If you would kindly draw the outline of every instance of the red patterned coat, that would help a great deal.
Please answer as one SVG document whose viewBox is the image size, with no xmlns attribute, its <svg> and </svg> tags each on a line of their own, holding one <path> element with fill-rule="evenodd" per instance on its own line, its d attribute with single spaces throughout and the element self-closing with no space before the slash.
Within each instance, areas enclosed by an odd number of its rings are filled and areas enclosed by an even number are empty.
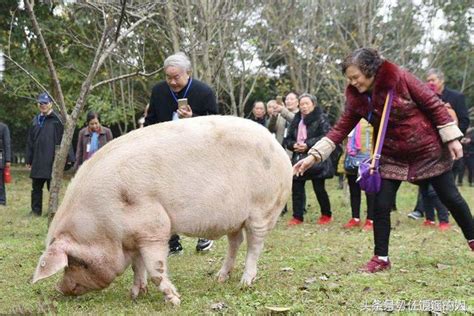
<svg viewBox="0 0 474 316">
<path fill-rule="evenodd" d="M 369 103 L 369 95 L 359 93 L 355 87 L 348 86 L 346 90 L 346 108 L 339 121 L 326 136 L 336 144 L 341 143 L 362 117 L 368 119 L 371 107 L 373 107 L 372 117 L 370 122 L 374 127 L 374 133 L 378 133 L 385 99 L 388 92 L 393 88 L 394 96 L 380 163 L 380 170 L 382 177 L 386 179 L 405 180 L 413 182 L 439 175 L 451 169 L 452 165 L 452 159 L 447 148 L 442 142 L 437 127 L 448 125 L 453 121 L 441 100 L 422 82 L 409 72 L 386 60 L 380 67 L 376 75 Z"/>
</svg>

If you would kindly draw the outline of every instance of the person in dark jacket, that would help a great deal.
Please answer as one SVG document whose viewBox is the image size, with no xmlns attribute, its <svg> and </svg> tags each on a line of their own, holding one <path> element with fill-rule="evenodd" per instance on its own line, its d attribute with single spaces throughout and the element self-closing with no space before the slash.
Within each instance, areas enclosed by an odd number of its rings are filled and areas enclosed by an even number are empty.
<svg viewBox="0 0 474 316">
<path fill-rule="evenodd" d="M 196 79 L 191 77 L 192 67 L 189 59 L 183 52 L 179 52 L 166 58 L 164 62 L 165 80 L 160 82 L 153 87 L 148 110 L 145 119 L 145 126 L 158 123 L 199 116 L 217 114 L 217 106 L 216 97 L 212 89 L 206 84 Z M 182 250 L 179 235 L 173 235 L 169 241 L 170 251 L 171 254 L 179 254 Z M 199 238 L 197 243 L 196 250 L 201 251 L 207 250 L 212 247 L 213 241 Z M 187 99 L 188 105 L 186 108 L 178 107 L 178 99 Z"/>
<path fill-rule="evenodd" d="M 63 133 L 63 125 L 59 117 L 52 109 L 52 98 L 45 92 L 39 95 L 37 99 L 40 113 L 34 117 L 28 132 L 26 159 L 26 164 L 30 171 L 30 177 L 32 180 L 32 186 L 31 201 L 32 215 L 41 216 L 42 212 L 42 201 L 43 189 L 45 182 L 49 191 L 52 170 L 55 154 L 55 148 L 60 145 Z M 74 156 L 71 149 L 66 163 L 70 167 L 74 161 Z"/>
<path fill-rule="evenodd" d="M 439 69 L 433 68 L 427 71 L 427 82 L 435 87 L 435 91 L 441 99 L 443 101 L 451 106 L 457 117 L 459 129 L 465 135 L 470 123 L 468 109 L 465 102 L 465 96 L 461 92 L 445 87 L 445 78 L 444 73 Z M 457 178 L 458 185 L 462 185 L 462 178 L 460 174 L 464 171 L 464 159 L 461 158 L 453 163 L 453 172 L 455 179 Z"/>
<path fill-rule="evenodd" d="M 376 195 L 374 213 L 374 255 L 362 270 L 371 273 L 389 269 L 391 265 L 388 255 L 391 224 L 390 213 L 398 189 L 402 180 L 418 184 L 431 184 L 442 202 L 446 205 L 461 229 L 470 249 L 474 252 L 474 221 L 468 205 L 455 185 L 451 169 L 453 161 L 463 156 L 462 147 L 459 140 L 463 135 L 446 108 L 444 102 L 426 85 L 409 72 L 382 58 L 376 50 L 368 48 L 362 48 L 354 51 L 346 57 L 342 65 L 342 72 L 347 77 L 349 84 L 346 90 L 347 105 L 341 117 L 331 131 L 310 149 L 308 157 L 295 164 L 293 172 L 297 175 L 304 174 L 314 163 L 327 159 L 337 144 L 341 143 L 361 118 L 367 118 L 377 133 L 380 127 L 385 100 L 389 93 L 393 92 L 393 100 L 380 159 L 380 173 L 382 180 L 380 190 Z"/>
<path fill-rule="evenodd" d="M 255 101 L 253 105 L 252 111 L 250 117 L 251 120 L 265 127 L 267 127 L 268 122 L 266 112 L 266 107 L 263 101 Z"/>
<path fill-rule="evenodd" d="M 285 143 L 288 149 L 293 151 L 292 161 L 298 161 L 301 157 L 305 156 L 310 148 L 329 131 L 330 127 L 329 121 L 326 115 L 317 104 L 316 97 L 306 93 L 299 96 L 299 112 L 295 114 L 294 118 L 289 127 L 287 136 Z M 302 224 L 306 198 L 305 191 L 305 184 L 307 180 L 311 180 L 322 214 L 317 223 L 321 225 L 330 223 L 332 219 L 332 215 L 330 202 L 328 194 L 325 188 L 325 179 L 332 177 L 335 173 L 329 159 L 325 164 L 331 164 L 319 172 L 308 176 L 294 177 L 292 190 L 293 212 L 293 217 L 288 224 L 290 226 Z"/>
<path fill-rule="evenodd" d="M 80 130 L 78 137 L 78 141 L 76 151 L 76 161 L 74 166 L 76 170 L 82 165 L 84 161 L 88 159 L 96 152 L 107 143 L 113 139 L 112 133 L 110 129 L 101 125 L 100 122 L 100 115 L 96 112 L 89 112 L 86 118 L 86 122 L 87 126 Z"/>
<path fill-rule="evenodd" d="M 10 168 L 11 158 L 11 144 L 10 133 L 7 125 L 1 122 L 0 123 L 0 205 L 6 205 L 6 193 L 4 179 L 4 168 Z"/>
</svg>

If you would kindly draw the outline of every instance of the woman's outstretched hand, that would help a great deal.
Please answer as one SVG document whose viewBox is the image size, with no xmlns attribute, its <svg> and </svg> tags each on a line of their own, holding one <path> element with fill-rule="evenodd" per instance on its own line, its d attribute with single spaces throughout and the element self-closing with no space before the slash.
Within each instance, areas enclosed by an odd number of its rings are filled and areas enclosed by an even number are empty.
<svg viewBox="0 0 474 316">
<path fill-rule="evenodd" d="M 312 167 L 315 163 L 321 161 L 318 159 L 313 155 L 308 155 L 307 157 L 297 162 L 293 167 L 293 174 L 296 176 L 302 176 L 306 170 L 307 170 Z"/>
</svg>

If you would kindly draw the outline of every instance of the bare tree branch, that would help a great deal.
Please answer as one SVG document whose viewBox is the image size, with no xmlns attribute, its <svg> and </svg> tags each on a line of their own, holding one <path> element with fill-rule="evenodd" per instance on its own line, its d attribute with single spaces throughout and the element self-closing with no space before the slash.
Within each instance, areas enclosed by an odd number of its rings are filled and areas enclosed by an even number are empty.
<svg viewBox="0 0 474 316">
<path fill-rule="evenodd" d="M 46 58 L 48 66 L 49 71 L 59 99 L 59 107 L 61 116 L 66 120 L 68 115 L 67 110 L 65 103 L 64 97 L 61 86 L 54 63 L 51 56 L 49 52 L 48 46 L 47 46 L 38 23 L 35 15 L 33 11 L 32 5 L 29 0 L 24 0 L 24 4 L 30 17 L 33 27 L 38 38 L 44 54 Z"/>
<path fill-rule="evenodd" d="M 131 73 L 125 74 L 117 77 L 104 80 L 93 85 L 92 85 L 90 89 L 91 91 L 100 86 L 113 82 L 121 80 L 132 77 L 138 76 L 145 77 L 149 77 L 154 75 L 161 71 L 163 69 L 161 66 L 161 68 L 149 73 L 138 71 Z"/>
</svg>

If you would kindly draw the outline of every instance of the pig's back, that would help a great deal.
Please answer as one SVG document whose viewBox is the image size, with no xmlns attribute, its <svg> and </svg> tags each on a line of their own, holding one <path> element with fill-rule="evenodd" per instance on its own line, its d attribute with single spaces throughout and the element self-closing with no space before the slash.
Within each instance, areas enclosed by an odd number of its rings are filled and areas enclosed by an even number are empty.
<svg viewBox="0 0 474 316">
<path fill-rule="evenodd" d="M 107 144 L 80 168 L 68 191 L 78 191 L 77 184 L 81 183 L 80 195 L 88 196 L 86 203 L 92 207 L 101 202 L 121 201 L 97 211 L 102 212 L 118 212 L 125 205 L 138 205 L 142 203 L 159 203 L 164 207 L 171 219 L 173 230 L 203 237 L 202 234 L 209 231 L 209 225 L 215 225 L 214 233 L 208 233 L 208 237 L 215 237 L 230 229 L 250 216 L 270 217 L 268 206 L 286 202 L 291 189 L 292 170 L 288 156 L 282 147 L 264 127 L 249 120 L 226 116 L 208 116 L 158 124 L 134 131 Z"/>
</svg>

